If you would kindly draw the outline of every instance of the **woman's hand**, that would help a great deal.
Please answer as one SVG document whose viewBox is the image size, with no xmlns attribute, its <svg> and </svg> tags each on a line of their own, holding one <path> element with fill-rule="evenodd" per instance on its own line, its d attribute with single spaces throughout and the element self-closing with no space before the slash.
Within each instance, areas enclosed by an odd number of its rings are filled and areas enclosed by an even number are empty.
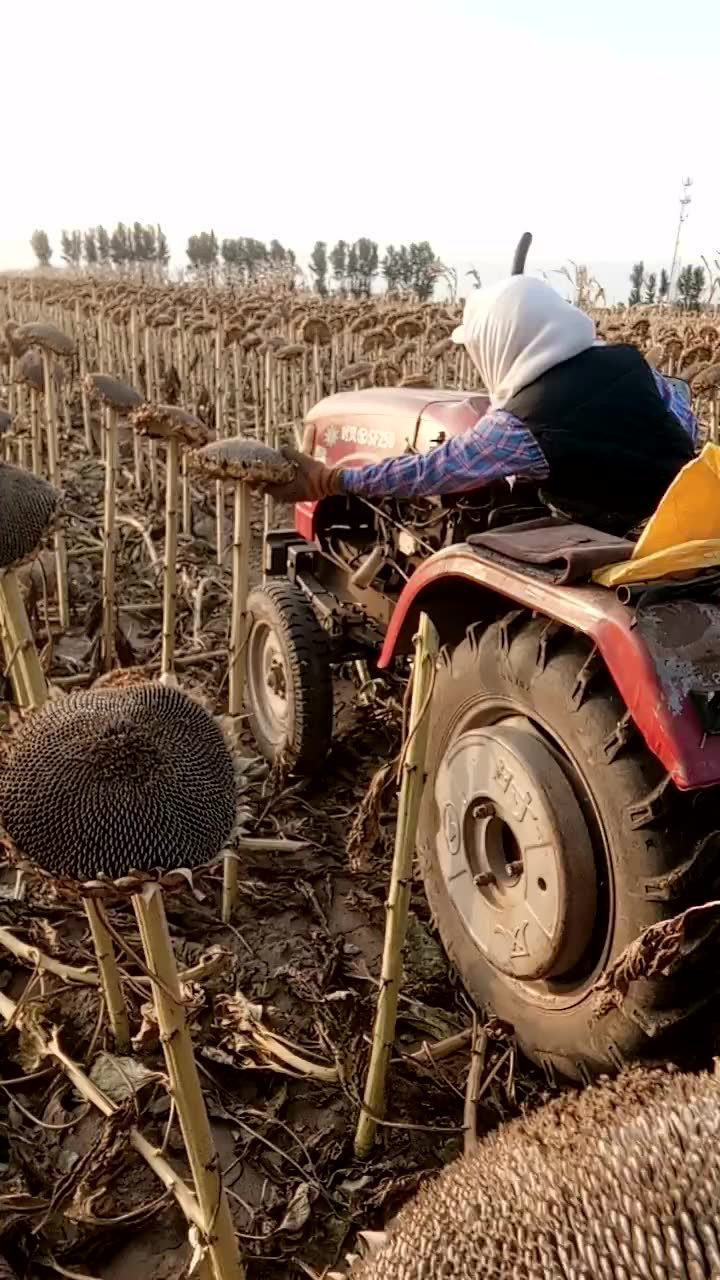
<svg viewBox="0 0 720 1280">
<path fill-rule="evenodd" d="M 263 491 L 267 493 L 276 501 L 289 504 L 304 501 L 318 501 L 324 497 L 344 493 L 343 474 L 341 468 L 330 468 L 306 454 L 300 452 L 289 446 L 285 446 L 280 451 L 287 460 L 296 463 L 296 474 L 292 480 L 282 485 L 271 485 L 263 486 Z"/>
</svg>

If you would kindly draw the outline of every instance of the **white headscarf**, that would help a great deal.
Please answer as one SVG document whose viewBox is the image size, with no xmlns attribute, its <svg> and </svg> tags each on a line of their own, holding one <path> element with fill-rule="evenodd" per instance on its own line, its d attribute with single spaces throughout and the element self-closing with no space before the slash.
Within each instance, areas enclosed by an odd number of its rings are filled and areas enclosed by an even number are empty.
<svg viewBox="0 0 720 1280">
<path fill-rule="evenodd" d="M 595 325 L 590 317 L 563 299 L 553 288 L 536 278 L 518 274 L 491 286 L 473 291 L 465 305 L 463 322 L 452 334 L 453 341 L 464 344 L 481 375 L 493 408 L 502 408 L 514 394 L 534 381 L 549 369 L 591 347 L 595 340 Z"/>
</svg>

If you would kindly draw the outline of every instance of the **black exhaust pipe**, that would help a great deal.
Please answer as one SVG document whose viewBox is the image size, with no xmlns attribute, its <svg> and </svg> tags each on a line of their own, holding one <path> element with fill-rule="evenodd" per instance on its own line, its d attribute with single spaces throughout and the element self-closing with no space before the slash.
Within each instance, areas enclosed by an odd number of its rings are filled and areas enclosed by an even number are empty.
<svg viewBox="0 0 720 1280">
<path fill-rule="evenodd" d="M 527 256 L 532 242 L 532 234 L 528 232 L 524 232 L 518 244 L 514 254 L 511 271 L 511 275 L 520 275 L 524 273 Z"/>
</svg>

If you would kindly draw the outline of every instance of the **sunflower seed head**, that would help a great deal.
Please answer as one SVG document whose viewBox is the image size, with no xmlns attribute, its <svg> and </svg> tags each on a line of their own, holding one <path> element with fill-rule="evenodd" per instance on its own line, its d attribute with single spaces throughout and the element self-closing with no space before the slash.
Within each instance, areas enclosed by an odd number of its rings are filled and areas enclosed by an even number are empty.
<svg viewBox="0 0 720 1280">
<path fill-rule="evenodd" d="M 14 737 L 0 777 L 0 822 L 20 854 L 50 875 L 83 883 L 105 876 L 115 881 L 134 872 L 147 873 L 197 867 L 216 857 L 236 826 L 237 782 L 233 759 L 218 724 L 198 702 L 179 690 L 154 683 L 136 683 L 123 688 L 106 687 L 82 691 L 49 703 L 21 724 Z"/>
<path fill-rule="evenodd" d="M 42 540 L 54 525 L 59 516 L 62 497 L 60 492 L 43 479 L 22 468 L 5 463 L 0 463 L 0 571 L 20 564 L 35 552 Z"/>
<path fill-rule="evenodd" d="M 139 435 L 160 440 L 176 439 L 180 443 L 191 448 L 201 447 L 207 441 L 209 432 L 207 427 L 198 418 L 178 406 L 144 404 L 131 415 L 132 425 Z"/>
<path fill-rule="evenodd" d="M 37 391 L 44 391 L 44 381 L 42 360 L 38 350 L 28 350 L 19 359 L 16 370 L 16 376 L 18 381 Z"/>
<path fill-rule="evenodd" d="M 74 339 L 52 324 L 37 322 L 29 322 L 16 326 L 13 333 L 13 340 L 23 351 L 32 346 L 37 346 L 43 350 L 59 356 L 69 356 L 75 354 L 76 346 Z"/>
<path fill-rule="evenodd" d="M 225 480 L 236 480 L 256 484 L 262 483 L 282 485 L 293 479 L 296 472 L 296 464 L 288 460 L 278 451 L 256 440 L 242 437 L 233 437 L 212 442 L 189 456 L 191 468 L 210 478 Z"/>
<path fill-rule="evenodd" d="M 100 373 L 88 373 L 85 378 L 85 385 L 89 393 L 101 403 L 116 410 L 126 412 L 139 406 L 143 403 L 143 398 L 133 387 L 128 384 L 108 375 Z"/>
<path fill-rule="evenodd" d="M 637 1067 L 574 1095 L 569 1093 L 490 1134 L 470 1154 L 452 1164 L 402 1209 L 380 1249 L 349 1272 L 354 1280 L 419 1280 L 440 1275 L 451 1280 L 474 1280 L 479 1277 L 563 1279 L 571 1275 L 619 1280 L 628 1276 L 711 1275 L 714 1267 L 704 1261 L 707 1247 L 715 1258 L 720 1240 L 720 1080 L 714 1075 L 695 1076 Z"/>
<path fill-rule="evenodd" d="M 301 332 L 303 341 L 309 344 L 324 344 L 330 342 L 330 329 L 326 321 L 319 317 L 309 317 L 303 324 Z"/>
</svg>

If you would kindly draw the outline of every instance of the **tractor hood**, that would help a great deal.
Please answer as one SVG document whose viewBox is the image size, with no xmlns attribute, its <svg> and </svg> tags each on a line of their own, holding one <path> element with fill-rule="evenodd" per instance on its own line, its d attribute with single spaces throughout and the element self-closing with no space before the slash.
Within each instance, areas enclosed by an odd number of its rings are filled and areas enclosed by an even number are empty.
<svg viewBox="0 0 720 1280">
<path fill-rule="evenodd" d="M 306 417 L 305 449 L 329 465 L 357 466 L 389 456 L 397 456 L 409 451 L 425 452 L 449 438 L 470 429 L 490 406 L 487 397 L 471 391 L 395 387 L 343 392 L 327 397 L 314 406 Z"/>
</svg>

